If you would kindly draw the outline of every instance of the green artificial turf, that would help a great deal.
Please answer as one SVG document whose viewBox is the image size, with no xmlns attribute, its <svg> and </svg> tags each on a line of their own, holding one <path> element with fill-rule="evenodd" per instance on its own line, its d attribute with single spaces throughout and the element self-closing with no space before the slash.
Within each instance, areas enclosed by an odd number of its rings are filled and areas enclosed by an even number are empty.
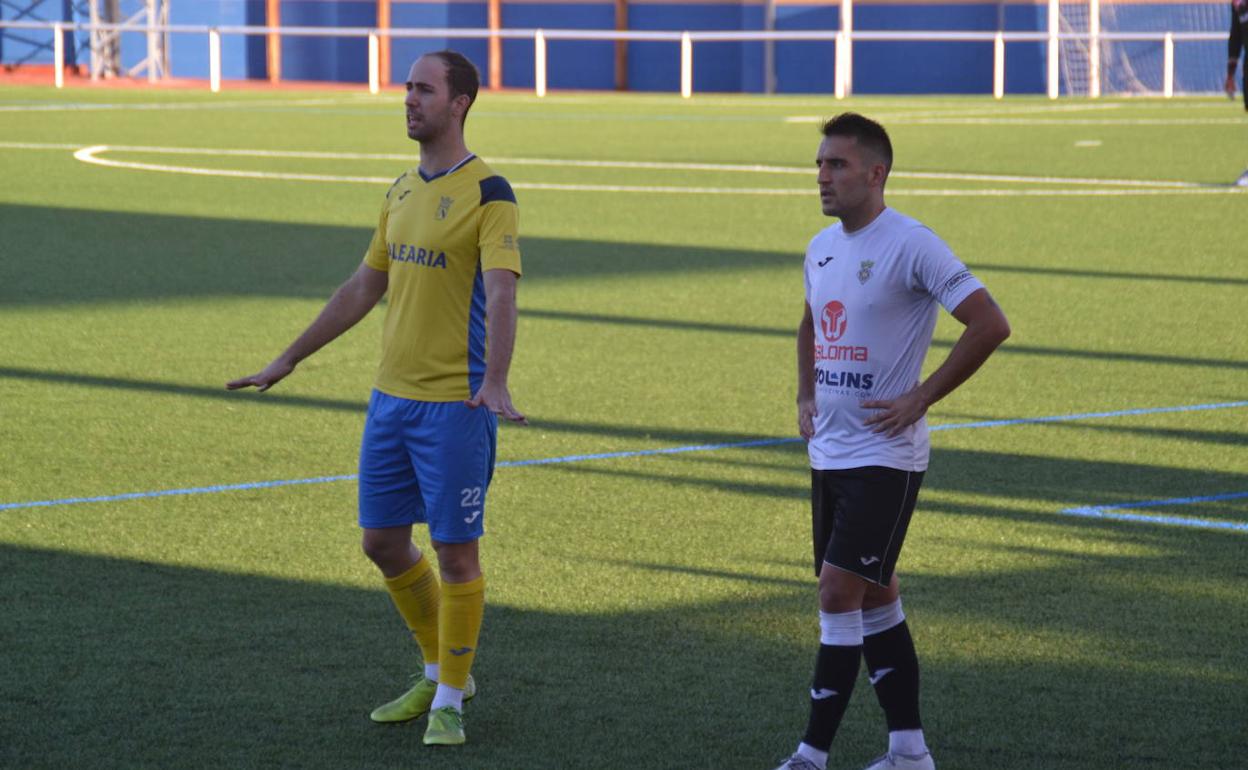
<svg viewBox="0 0 1248 770">
<path fill-rule="evenodd" d="M 74 159 L 74 149 L 109 144 L 100 159 L 216 170 L 390 178 L 416 163 L 397 94 L 0 89 L 0 107 L 68 108 L 0 111 L 0 503 L 0 762 L 9 767 L 768 768 L 793 749 L 803 728 L 818 628 L 808 540 L 808 470 L 799 442 L 498 468 L 482 549 L 489 596 L 464 749 L 439 752 L 420 746 L 420 726 L 376 727 L 366 713 L 404 688 L 417 656 L 358 540 L 353 480 L 81 503 L 67 500 L 352 474 L 379 346 L 380 311 L 313 357 L 270 393 L 226 393 L 224 381 L 259 370 L 303 328 L 363 257 L 386 183 L 241 178 L 104 167 Z M 1014 336 L 967 385 L 930 410 L 931 426 L 1236 402 L 1248 398 L 1246 196 L 1212 187 L 1168 194 L 1058 195 L 1054 191 L 1158 190 L 1156 185 L 1075 184 L 1071 178 L 1228 184 L 1244 169 L 1248 119 L 1222 99 L 1100 100 L 773 97 L 483 94 L 468 120 L 469 146 L 510 179 L 519 195 L 525 272 L 511 394 L 533 425 L 500 431 L 500 462 L 793 438 L 794 332 L 801 306 L 804 245 L 824 225 L 814 187 L 815 118 L 854 108 L 885 122 L 897 148 L 889 204 L 930 224 L 986 283 L 1011 320 Z M 898 569 L 923 668 L 924 727 L 941 769 L 1230 768 L 1246 754 L 1248 599 L 1244 531 L 1072 517 L 1064 509 L 1248 492 L 1248 407 L 933 431 L 932 464 Z M 857 768 L 885 748 L 885 725 L 864 677 L 834 747 L 830 768 Z M 1248 497 L 1128 509 L 1137 514 L 1248 524 Z M 776 166 L 808 173 L 533 164 L 525 159 Z M 408 155 L 411 160 L 172 154 L 153 147 Z M 789 194 L 534 189 L 541 184 L 808 191 Z M 935 367 L 957 337 L 958 323 L 943 316 L 926 367 Z M 1031 181 L 931 178 L 932 174 L 1023 176 Z M 965 194 L 1026 189 L 1051 191 L 1037 196 Z"/>
</svg>

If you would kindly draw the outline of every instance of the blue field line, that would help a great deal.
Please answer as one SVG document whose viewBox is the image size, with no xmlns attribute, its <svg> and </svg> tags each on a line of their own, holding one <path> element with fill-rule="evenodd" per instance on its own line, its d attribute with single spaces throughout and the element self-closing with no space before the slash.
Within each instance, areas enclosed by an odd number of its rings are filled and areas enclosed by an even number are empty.
<svg viewBox="0 0 1248 770">
<path fill-rule="evenodd" d="M 670 454 L 763 446 L 796 443 L 803 439 L 793 437 L 760 439 L 741 442 L 696 445 L 668 448 L 622 451 L 609 453 L 574 455 L 550 458 L 501 462 L 496 467 L 517 467 L 621 458 Z"/>
<path fill-rule="evenodd" d="M 29 508 L 104 502 L 273 488 L 286 486 L 358 480 L 357 473 L 311 478 L 257 482 L 107 495 L 9 503 L 0 503 L 0 511 Z M 499 462 L 496 467 L 519 467 L 635 457 L 675 454 L 767 446 L 796 443 L 802 440 L 796 437 L 755 439 L 747 441 L 696 445 L 678 447 L 563 456 L 548 458 Z M 930 427 L 931 431 L 1012 426 L 1152 414 L 1248 407 L 1248 400 L 1208 404 L 1096 412 L 1041 417 L 945 424 Z"/>
<path fill-rule="evenodd" d="M 109 502 L 160 497 L 202 494 L 271 488 L 287 486 L 324 483 L 338 481 L 355 480 L 359 477 L 354 474 L 299 479 L 256 482 L 143 492 L 126 493 L 110 495 L 0 504 L 0 510 L 41 507 L 87 503 Z"/>
<path fill-rule="evenodd" d="M 1237 401 L 1208 404 L 1167 407 L 1144 408 L 1127 410 L 1083 413 L 1079 414 L 964 423 L 947 424 L 931 427 L 932 431 L 990 427 L 1061 422 L 1088 419 L 1181 412 L 1237 408 L 1248 406 L 1248 401 Z"/>
<path fill-rule="evenodd" d="M 1248 491 L 1215 495 L 1166 499 L 1097 506 L 1089 506 L 1069 508 L 1060 512 L 1065 515 L 1189 527 L 1232 530 L 1248 532 L 1248 523 L 1233 522 L 1185 517 L 1138 514 L 1119 512 L 1123 509 L 1180 505 L 1248 498 Z"/>
</svg>

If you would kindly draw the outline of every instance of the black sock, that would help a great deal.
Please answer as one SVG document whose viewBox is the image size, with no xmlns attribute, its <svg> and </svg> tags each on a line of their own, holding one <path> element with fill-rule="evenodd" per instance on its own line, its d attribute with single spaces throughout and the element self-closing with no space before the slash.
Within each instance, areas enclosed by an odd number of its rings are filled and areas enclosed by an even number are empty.
<svg viewBox="0 0 1248 770">
<path fill-rule="evenodd" d="M 812 685 L 810 714 L 803 742 L 819 751 L 828 751 L 847 707 L 858 675 L 862 646 L 821 645 L 817 656 L 814 680 Z"/>
<path fill-rule="evenodd" d="M 863 653 L 869 675 L 886 718 L 889 731 L 922 729 L 919 711 L 919 669 L 917 656 L 907 623 L 904 621 L 882 632 L 864 637 Z"/>
</svg>

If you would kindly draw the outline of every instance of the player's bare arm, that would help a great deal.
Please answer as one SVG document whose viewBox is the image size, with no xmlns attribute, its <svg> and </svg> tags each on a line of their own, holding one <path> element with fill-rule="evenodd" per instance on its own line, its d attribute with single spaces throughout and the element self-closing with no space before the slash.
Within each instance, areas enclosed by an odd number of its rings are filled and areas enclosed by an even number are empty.
<svg viewBox="0 0 1248 770">
<path fill-rule="evenodd" d="M 486 270 L 483 275 L 486 298 L 487 340 L 486 371 L 480 389 L 465 403 L 472 408 L 484 407 L 513 423 L 527 425 L 527 418 L 513 406 L 507 385 L 507 379 L 514 347 L 518 312 L 516 301 L 517 275 L 510 270 L 502 269 Z"/>
<path fill-rule="evenodd" d="M 808 303 L 803 303 L 803 317 L 797 330 L 797 419 L 799 432 L 803 439 L 810 440 L 814 435 L 814 419 L 817 415 L 814 375 L 814 338 L 813 317 Z"/>
<path fill-rule="evenodd" d="M 875 432 L 894 436 L 924 416 L 928 408 L 966 381 L 1010 334 L 1010 327 L 1004 314 L 986 289 L 979 289 L 968 296 L 952 311 L 952 315 L 966 327 L 944 362 L 920 385 L 896 399 L 863 401 L 862 407 L 881 410 L 864 421 Z"/>
<path fill-rule="evenodd" d="M 354 274 L 337 289 L 315 320 L 284 352 L 259 373 L 228 382 L 225 387 L 230 390 L 252 387 L 265 391 L 290 374 L 300 362 L 351 328 L 369 312 L 385 294 L 388 284 L 388 273 L 361 264 Z"/>
</svg>

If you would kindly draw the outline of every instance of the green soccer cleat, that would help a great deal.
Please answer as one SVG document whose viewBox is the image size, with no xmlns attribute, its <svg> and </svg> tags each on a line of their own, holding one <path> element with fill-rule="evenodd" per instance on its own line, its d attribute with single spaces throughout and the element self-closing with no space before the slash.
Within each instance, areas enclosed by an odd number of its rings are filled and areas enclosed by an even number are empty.
<svg viewBox="0 0 1248 770">
<path fill-rule="evenodd" d="M 424 745 L 438 745 L 447 746 L 464 744 L 466 740 L 464 730 L 462 714 L 452 707 L 446 706 L 430 713 L 427 727 L 423 740 Z"/>
<path fill-rule="evenodd" d="M 408 691 L 394 700 L 376 708 L 369 716 L 372 721 L 380 723 L 398 723 L 410 721 L 428 713 L 437 689 L 437 682 L 426 678 L 422 675 L 416 675 L 414 684 Z M 465 702 L 475 696 L 476 688 L 473 678 L 469 674 L 463 696 Z"/>
</svg>

